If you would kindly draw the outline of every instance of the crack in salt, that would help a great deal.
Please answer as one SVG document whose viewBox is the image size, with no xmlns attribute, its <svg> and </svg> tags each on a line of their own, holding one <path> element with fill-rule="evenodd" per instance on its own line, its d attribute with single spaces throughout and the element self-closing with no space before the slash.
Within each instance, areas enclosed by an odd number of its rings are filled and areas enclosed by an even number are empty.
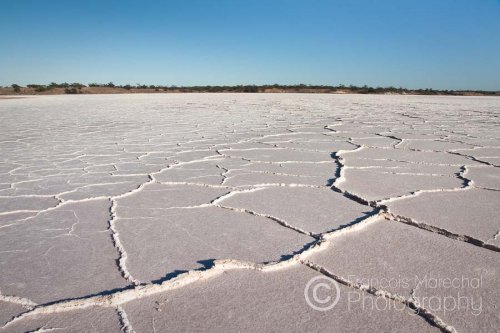
<svg viewBox="0 0 500 333">
<path fill-rule="evenodd" d="M 466 235 L 462 235 L 454 233 L 442 228 L 440 228 L 430 225 L 424 223 L 418 222 L 413 219 L 392 213 L 386 210 L 382 215 L 386 220 L 391 221 L 400 222 L 409 225 L 417 227 L 421 229 L 425 230 L 445 236 L 452 239 L 457 240 L 477 246 L 483 248 L 496 252 L 500 252 L 500 247 L 493 245 L 473 237 Z"/>
<path fill-rule="evenodd" d="M 100 294 L 73 299 L 58 301 L 47 304 L 36 305 L 31 309 L 12 318 L 3 325 L 3 328 L 8 328 L 12 324 L 35 315 L 59 313 L 71 311 L 79 309 L 84 309 L 95 306 L 117 308 L 125 303 L 160 293 L 184 287 L 197 281 L 201 281 L 221 275 L 227 270 L 240 269 L 246 269 L 267 272 L 284 269 L 300 263 L 300 260 L 304 260 L 313 254 L 326 249 L 327 245 L 326 240 L 346 233 L 358 231 L 367 225 L 377 220 L 379 214 L 369 217 L 349 226 L 323 234 L 320 239 L 315 239 L 310 245 L 303 248 L 300 252 L 280 261 L 265 263 L 255 263 L 231 259 L 218 259 L 213 261 L 213 265 L 208 268 L 195 269 L 178 275 L 173 278 L 151 283 L 134 285 L 117 290 Z"/>
<path fill-rule="evenodd" d="M 1 290 L 0 293 L 0 301 L 16 304 L 21 306 L 26 309 L 30 310 L 36 307 L 38 304 L 29 299 L 21 297 L 6 295 L 1 294 Z"/>
<path fill-rule="evenodd" d="M 128 256 L 122 244 L 118 233 L 116 229 L 116 218 L 117 220 L 116 211 L 116 202 L 114 199 L 110 199 L 110 213 L 109 228 L 114 247 L 117 249 L 119 256 L 117 260 L 117 265 L 120 272 L 123 278 L 134 285 L 140 284 L 140 282 L 132 276 L 128 270 L 126 265 L 126 261 Z"/>
<path fill-rule="evenodd" d="M 122 327 L 121 331 L 125 333 L 135 333 L 124 309 L 119 305 L 117 306 L 116 307 L 116 311 L 119 317 L 120 322 L 122 326 Z"/>
<path fill-rule="evenodd" d="M 385 203 L 410 197 L 416 196 L 422 193 L 445 192 L 452 192 L 468 190 L 475 187 L 472 180 L 464 177 L 468 170 L 466 165 L 462 165 L 459 172 L 454 175 L 463 182 L 463 187 L 450 189 L 443 189 L 421 190 L 414 191 L 409 194 L 373 201 L 369 201 L 359 196 L 342 189 L 337 186 L 345 180 L 344 171 L 347 168 L 344 163 L 341 154 L 352 152 L 364 147 L 360 146 L 352 151 L 333 152 L 331 156 L 340 168 L 337 172 L 335 180 L 331 186 L 331 189 L 336 192 L 341 193 L 346 197 L 358 203 L 375 208 L 379 208 L 383 217 L 387 220 L 404 223 L 424 230 L 442 235 L 452 239 L 468 243 L 491 251 L 500 252 L 500 247 L 488 243 L 491 239 L 485 242 L 468 235 L 460 235 L 447 230 L 423 223 L 417 222 L 407 217 L 391 213 Z M 495 235 L 495 239 L 499 235 Z"/>
<path fill-rule="evenodd" d="M 319 265 L 308 260 L 301 260 L 301 263 L 307 267 L 332 279 L 341 284 L 350 288 L 362 291 L 377 297 L 383 297 L 403 304 L 425 320 L 433 326 L 434 326 L 446 333 L 457 333 L 456 329 L 452 326 L 447 324 L 440 318 L 427 309 L 422 307 L 412 299 L 408 299 L 403 296 L 380 289 L 376 288 L 372 286 L 358 283 L 354 283 L 343 277 L 334 273 Z"/>
</svg>

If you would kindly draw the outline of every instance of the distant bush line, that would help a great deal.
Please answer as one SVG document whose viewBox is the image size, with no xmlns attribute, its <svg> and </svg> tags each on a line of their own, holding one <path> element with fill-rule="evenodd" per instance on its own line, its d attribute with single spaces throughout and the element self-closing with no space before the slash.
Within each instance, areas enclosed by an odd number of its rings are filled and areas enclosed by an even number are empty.
<svg viewBox="0 0 500 333">
<path fill-rule="evenodd" d="M 290 85 L 272 84 L 274 85 L 245 85 L 223 86 L 212 86 L 208 85 L 200 86 L 173 86 L 136 84 L 116 85 L 112 82 L 106 83 L 90 83 L 87 85 L 80 83 L 57 83 L 53 82 L 47 85 L 35 84 L 29 84 L 25 87 L 32 89 L 36 92 L 46 92 L 56 88 L 64 88 L 64 93 L 68 94 L 93 93 L 82 90 L 82 88 L 112 88 L 138 91 L 143 90 L 153 90 L 157 92 L 230 92 L 247 93 L 270 92 L 310 92 L 333 93 L 338 92 L 368 94 L 408 94 L 431 95 L 464 95 L 468 94 L 489 95 L 500 95 L 499 91 L 467 90 L 438 90 L 429 88 L 425 89 L 410 89 L 399 87 L 370 87 L 366 85 L 362 86 L 348 85 L 350 86 L 340 85 L 336 86 L 324 85 L 308 85 L 304 84 Z M 23 87 L 17 84 L 11 85 L 15 93 L 21 93 Z"/>
</svg>

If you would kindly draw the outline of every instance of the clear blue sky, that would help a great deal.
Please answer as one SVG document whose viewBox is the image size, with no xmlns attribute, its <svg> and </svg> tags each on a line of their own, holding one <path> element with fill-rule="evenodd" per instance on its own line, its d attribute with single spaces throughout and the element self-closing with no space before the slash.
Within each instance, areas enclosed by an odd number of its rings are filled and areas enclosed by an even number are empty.
<svg viewBox="0 0 500 333">
<path fill-rule="evenodd" d="M 168 85 L 293 83 L 398 86 L 417 88 L 500 90 L 500 0 L 309 0 L 179 0 L 175 1 L 85 0 L 3 0 L 0 7 L 0 85 L 59 82 L 100 82 L 162 84 Z"/>
</svg>

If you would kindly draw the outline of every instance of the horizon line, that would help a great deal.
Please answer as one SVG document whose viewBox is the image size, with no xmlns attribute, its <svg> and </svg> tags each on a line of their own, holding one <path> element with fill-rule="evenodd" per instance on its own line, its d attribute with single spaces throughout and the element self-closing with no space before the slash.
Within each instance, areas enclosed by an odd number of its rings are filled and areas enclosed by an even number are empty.
<svg viewBox="0 0 500 333">
<path fill-rule="evenodd" d="M 12 88 L 17 85 L 22 88 L 34 88 L 38 87 L 57 88 L 82 87 L 93 87 L 124 88 L 129 87 L 129 89 L 153 89 L 157 88 L 164 89 L 179 89 L 202 88 L 238 88 L 245 87 L 268 88 L 292 88 L 327 89 L 363 89 L 388 90 L 411 91 L 426 91 L 459 92 L 476 92 L 499 93 L 500 90 L 468 89 L 441 89 L 429 87 L 421 88 L 410 88 L 399 86 L 390 85 L 386 86 L 376 85 L 377 86 L 348 84 L 336 84 L 294 83 L 285 84 L 279 83 L 271 83 L 262 84 L 250 83 L 228 84 L 203 84 L 187 85 L 165 84 L 147 84 L 143 83 L 129 84 L 131 83 L 124 84 L 114 83 L 110 81 L 106 83 L 91 82 L 87 83 L 75 82 L 63 82 L 59 83 L 52 81 L 47 84 L 34 83 L 20 84 L 14 83 L 7 85 L 0 85 L 0 88 Z"/>
</svg>

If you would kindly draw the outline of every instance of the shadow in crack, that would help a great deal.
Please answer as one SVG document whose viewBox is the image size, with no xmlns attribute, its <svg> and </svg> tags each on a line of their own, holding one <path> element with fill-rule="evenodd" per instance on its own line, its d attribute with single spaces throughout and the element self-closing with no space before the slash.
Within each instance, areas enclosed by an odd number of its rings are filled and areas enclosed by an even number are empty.
<svg viewBox="0 0 500 333">
<path fill-rule="evenodd" d="M 371 211 L 366 212 L 368 211 L 363 212 L 364 215 L 358 217 L 352 221 L 348 223 L 342 224 L 337 227 L 326 232 L 326 233 L 330 233 L 336 231 L 355 225 L 373 216 L 375 216 L 379 214 L 380 213 L 382 209 L 380 207 L 376 207 Z"/>
<path fill-rule="evenodd" d="M 180 275 L 188 272 L 188 270 L 176 270 L 172 272 L 167 274 L 161 278 L 160 279 L 152 280 L 151 283 L 154 284 L 160 284 L 166 281 L 174 278 Z"/>
<path fill-rule="evenodd" d="M 204 260 L 200 260 L 196 262 L 200 264 L 204 267 L 201 269 L 209 269 L 213 267 L 214 267 L 214 263 L 216 259 L 208 259 Z"/>
<path fill-rule="evenodd" d="M 327 180 L 325 185 L 329 187 L 333 186 L 334 182 L 335 182 L 336 178 L 331 178 L 327 179 Z"/>
<path fill-rule="evenodd" d="M 342 164 L 339 159 L 341 158 L 337 155 L 337 152 L 333 152 L 329 154 L 331 155 L 330 156 L 334 161 L 337 166 L 337 169 L 336 167 L 334 178 L 328 179 L 328 183 L 329 182 L 333 179 L 332 186 L 336 179 L 338 179 L 341 175 L 341 170 L 343 165 Z"/>
<path fill-rule="evenodd" d="M 378 207 L 376 203 L 372 201 L 368 201 L 356 195 L 343 190 L 339 188 L 335 185 L 335 181 L 341 177 L 341 172 L 343 165 L 340 160 L 340 158 L 337 154 L 337 152 L 332 152 L 330 155 L 335 162 L 337 167 L 335 174 L 335 178 L 331 178 L 327 180 L 328 185 L 330 189 L 338 193 L 340 193 L 347 198 L 356 202 L 360 204 L 372 207 Z"/>
<path fill-rule="evenodd" d="M 129 285 L 121 288 L 117 288 L 106 290 L 96 293 L 89 294 L 81 297 L 77 297 L 60 299 L 53 301 L 39 304 L 38 307 L 47 306 L 48 306 L 59 303 L 77 300 L 92 298 L 98 296 L 106 296 L 114 294 L 125 291 L 127 290 L 136 288 L 137 287 L 133 285 Z"/>
<path fill-rule="evenodd" d="M 166 281 L 174 278 L 182 274 L 190 272 L 187 270 L 176 270 L 172 272 L 167 274 L 161 278 L 160 279 L 152 280 L 151 283 L 154 284 L 160 284 Z M 202 267 L 190 271 L 202 271 L 207 270 L 213 267 L 214 265 L 214 261 L 217 259 L 208 259 L 204 260 L 200 260 L 196 262 L 200 264 L 204 267 Z"/>
<path fill-rule="evenodd" d="M 306 251 L 317 243 L 319 241 L 316 239 L 306 244 L 302 247 L 302 248 L 292 252 L 293 253 L 281 255 L 279 259 L 279 261 L 285 261 L 290 259 L 296 255 L 300 254 Z M 269 262 L 265 262 L 264 264 L 271 263 Z"/>
</svg>

